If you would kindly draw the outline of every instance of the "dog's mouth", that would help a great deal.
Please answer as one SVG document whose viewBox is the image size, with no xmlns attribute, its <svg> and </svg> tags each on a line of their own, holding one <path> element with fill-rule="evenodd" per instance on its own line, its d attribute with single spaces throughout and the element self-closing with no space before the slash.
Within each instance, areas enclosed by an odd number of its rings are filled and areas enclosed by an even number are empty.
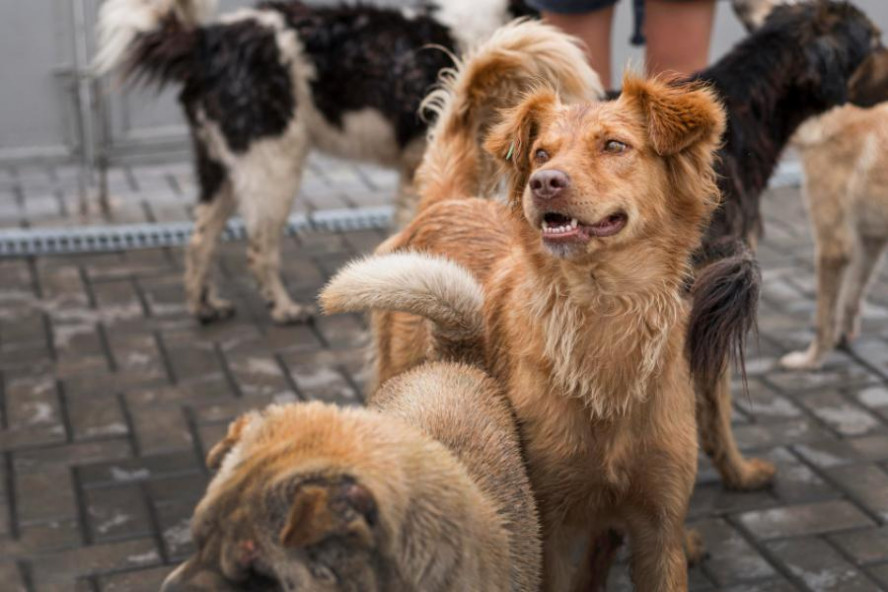
<svg viewBox="0 0 888 592">
<path fill-rule="evenodd" d="M 625 212 L 619 211 L 608 216 L 593 224 L 587 224 L 577 219 L 558 212 L 545 212 L 542 218 L 541 227 L 543 239 L 547 241 L 559 242 L 580 241 L 585 242 L 594 237 L 601 238 L 613 236 L 620 232 L 627 225 L 628 217 Z"/>
</svg>

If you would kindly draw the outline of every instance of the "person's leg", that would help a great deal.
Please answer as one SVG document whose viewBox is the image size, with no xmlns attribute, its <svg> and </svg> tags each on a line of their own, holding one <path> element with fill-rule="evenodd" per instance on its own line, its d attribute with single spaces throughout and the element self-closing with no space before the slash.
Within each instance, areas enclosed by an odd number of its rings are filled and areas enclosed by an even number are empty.
<svg viewBox="0 0 888 592">
<path fill-rule="evenodd" d="M 614 11 L 613 2 L 606 6 L 585 12 L 573 13 L 552 12 L 542 9 L 541 13 L 544 20 L 567 33 L 578 37 L 586 44 L 587 58 L 590 65 L 598 74 L 605 89 L 611 88 L 611 33 Z"/>
<path fill-rule="evenodd" d="M 704 68 L 708 62 L 708 56 L 715 11 L 715 0 L 646 0 L 644 29 L 647 40 L 646 59 L 648 73 L 652 75 L 670 71 L 686 74 L 690 74 Z"/>
</svg>

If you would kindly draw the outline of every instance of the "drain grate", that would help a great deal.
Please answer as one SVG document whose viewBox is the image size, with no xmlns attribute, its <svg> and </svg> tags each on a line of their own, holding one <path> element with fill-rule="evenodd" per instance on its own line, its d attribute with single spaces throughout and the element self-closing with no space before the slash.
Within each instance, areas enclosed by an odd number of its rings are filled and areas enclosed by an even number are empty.
<svg viewBox="0 0 888 592">
<path fill-rule="evenodd" d="M 189 222 L 176 223 L 92 226 L 76 228 L 45 228 L 0 230 L 0 257 L 16 257 L 34 255 L 53 255 L 142 249 L 182 246 L 187 242 L 193 225 Z M 289 217 L 286 229 L 287 235 L 302 234 L 312 232 L 339 232 L 374 229 L 386 229 L 390 227 L 394 210 L 390 205 L 376 208 L 347 209 L 319 211 L 311 214 L 297 214 Z M 223 234 L 223 240 L 243 240 L 247 235 L 242 219 L 231 220 Z"/>
</svg>

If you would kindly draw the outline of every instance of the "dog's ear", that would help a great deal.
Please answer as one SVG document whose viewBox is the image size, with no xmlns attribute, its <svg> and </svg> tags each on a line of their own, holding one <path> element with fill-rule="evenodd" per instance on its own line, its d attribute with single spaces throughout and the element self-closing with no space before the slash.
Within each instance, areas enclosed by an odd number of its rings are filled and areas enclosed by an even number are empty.
<svg viewBox="0 0 888 592">
<path fill-rule="evenodd" d="M 238 417 L 229 425 L 227 434 L 223 439 L 213 446 L 207 455 L 206 462 L 208 468 L 212 470 L 218 470 L 225 458 L 231 450 L 240 440 L 246 426 L 255 418 L 255 414 L 248 413 Z"/>
<path fill-rule="evenodd" d="M 301 485 L 295 492 L 285 524 L 280 533 L 280 542 L 284 547 L 300 548 L 313 545 L 331 536 L 345 537 L 371 548 L 374 542 L 373 529 L 377 521 L 377 508 L 375 500 L 370 491 L 362 485 L 349 481 L 337 483 L 315 483 Z"/>
<path fill-rule="evenodd" d="M 557 94 L 552 89 L 539 89 L 526 97 L 520 104 L 503 112 L 501 120 L 491 129 L 484 144 L 485 150 L 501 163 L 509 178 L 509 198 L 512 203 L 519 202 L 530 173 L 531 159 L 530 151 L 544 123 L 557 109 L 559 102 Z"/>
<path fill-rule="evenodd" d="M 662 157 L 677 154 L 699 143 L 718 145 L 726 121 L 724 111 L 712 90 L 698 83 L 682 83 L 664 78 L 646 80 L 629 75 L 624 78 L 621 100 L 633 105 L 643 116 L 650 141 L 656 153 Z"/>
<path fill-rule="evenodd" d="M 848 98 L 851 103 L 861 107 L 871 107 L 879 103 L 888 101 L 888 49 L 882 48 L 869 56 L 854 73 L 848 85 Z"/>
</svg>

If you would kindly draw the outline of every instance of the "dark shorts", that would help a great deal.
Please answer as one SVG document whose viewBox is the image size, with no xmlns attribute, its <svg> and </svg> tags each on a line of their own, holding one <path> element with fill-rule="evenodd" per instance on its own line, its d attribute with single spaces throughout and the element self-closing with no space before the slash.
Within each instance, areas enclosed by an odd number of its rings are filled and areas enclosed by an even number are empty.
<svg viewBox="0 0 888 592">
<path fill-rule="evenodd" d="M 574 14 L 595 11 L 610 6 L 614 5 L 620 0 L 527 0 L 527 4 L 538 10 L 566 14 Z"/>
</svg>

